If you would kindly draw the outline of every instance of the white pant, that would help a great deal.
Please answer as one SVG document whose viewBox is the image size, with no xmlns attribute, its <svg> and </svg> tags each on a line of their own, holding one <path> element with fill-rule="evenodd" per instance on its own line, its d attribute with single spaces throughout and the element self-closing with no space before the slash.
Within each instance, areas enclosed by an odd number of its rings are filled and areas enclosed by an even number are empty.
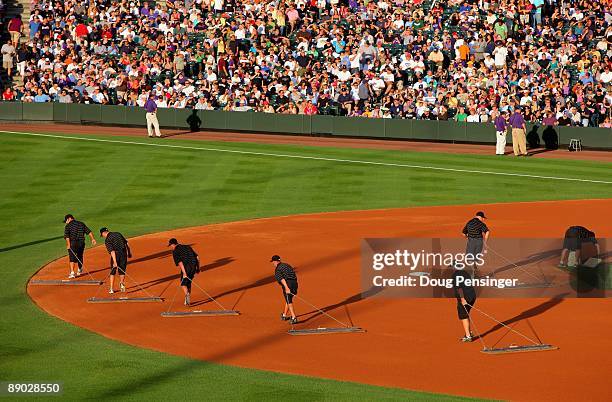
<svg viewBox="0 0 612 402">
<path fill-rule="evenodd" d="M 146 113 L 146 117 L 147 127 L 149 137 L 153 136 L 153 129 L 155 130 L 155 134 L 157 137 L 161 137 L 161 135 L 159 127 L 159 123 L 157 118 L 156 113 Z"/>
<path fill-rule="evenodd" d="M 17 63 L 17 69 L 21 77 L 24 77 L 25 75 L 26 62 L 24 61 Z"/>
<path fill-rule="evenodd" d="M 496 153 L 497 155 L 501 155 L 505 154 L 506 138 L 506 131 L 497 131 L 496 134 L 496 140 L 497 138 L 496 147 Z"/>
</svg>

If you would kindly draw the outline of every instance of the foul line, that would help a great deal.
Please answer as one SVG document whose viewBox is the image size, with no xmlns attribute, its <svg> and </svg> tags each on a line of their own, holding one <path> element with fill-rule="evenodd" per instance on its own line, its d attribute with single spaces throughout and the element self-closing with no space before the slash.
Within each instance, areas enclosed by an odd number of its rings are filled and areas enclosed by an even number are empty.
<svg viewBox="0 0 612 402">
<path fill-rule="evenodd" d="M 516 173 L 500 172 L 476 170 L 440 167 L 397 163 L 344 159 L 324 157 L 273 153 L 233 150 L 179 145 L 152 143 L 145 143 L 141 142 L 92 138 L 23 132 L 10 131 L 0 130 L 0 133 L 6 133 L 20 135 L 50 138 L 65 139 L 106 143 L 111 143 L 129 145 L 138 145 L 154 147 L 206 151 L 210 152 L 231 153 L 235 154 L 274 157 L 300 159 L 342 163 L 372 165 L 416 169 L 477 174 L 503 176 L 564 181 L 606 184 L 612 184 L 612 181 L 596 180 L 562 177 L 535 175 Z"/>
</svg>

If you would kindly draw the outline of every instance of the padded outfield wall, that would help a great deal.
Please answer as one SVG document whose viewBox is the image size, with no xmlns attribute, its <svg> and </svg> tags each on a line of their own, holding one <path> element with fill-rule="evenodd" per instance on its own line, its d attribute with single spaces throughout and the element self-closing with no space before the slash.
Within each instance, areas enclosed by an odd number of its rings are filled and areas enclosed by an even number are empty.
<svg viewBox="0 0 612 402">
<path fill-rule="evenodd" d="M 488 123 L 470 123 L 450 121 L 413 120 L 405 119 L 380 119 L 316 115 L 312 116 L 243 112 L 211 111 L 159 108 L 158 115 L 160 126 L 168 128 L 189 129 L 193 126 L 203 130 L 218 130 L 309 135 L 318 135 L 416 140 L 472 143 L 495 143 L 495 131 L 493 125 Z M 0 120 L 11 121 L 53 122 L 66 123 L 145 126 L 145 111 L 138 107 L 85 104 L 41 103 L 0 102 Z M 589 128 L 557 126 L 545 133 L 545 127 L 531 124 L 527 126 L 529 134 L 538 136 L 540 144 L 544 144 L 543 135 L 549 139 L 553 135 L 561 146 L 569 144 L 570 139 L 580 139 L 584 147 L 604 149 L 612 149 L 612 128 Z M 508 139 L 511 144 L 511 135 Z"/>
</svg>

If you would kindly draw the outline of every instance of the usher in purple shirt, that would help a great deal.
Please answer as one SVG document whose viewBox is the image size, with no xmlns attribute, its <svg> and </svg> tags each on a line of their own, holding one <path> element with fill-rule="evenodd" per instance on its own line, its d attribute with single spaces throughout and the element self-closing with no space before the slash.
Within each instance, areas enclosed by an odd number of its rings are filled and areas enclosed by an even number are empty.
<svg viewBox="0 0 612 402">
<path fill-rule="evenodd" d="M 500 115 L 501 116 L 497 116 L 494 122 L 496 129 L 496 131 L 502 132 L 500 131 L 505 131 L 507 126 L 506 121 L 504 117 Z"/>
<path fill-rule="evenodd" d="M 144 106 L 144 110 L 145 109 L 147 113 L 152 113 L 156 111 L 157 107 L 156 102 L 152 99 L 148 99 Z"/>
<path fill-rule="evenodd" d="M 510 118 L 509 121 L 510 125 L 514 128 L 522 128 L 525 123 L 525 121 L 523 117 L 519 112 L 515 112 Z"/>
</svg>

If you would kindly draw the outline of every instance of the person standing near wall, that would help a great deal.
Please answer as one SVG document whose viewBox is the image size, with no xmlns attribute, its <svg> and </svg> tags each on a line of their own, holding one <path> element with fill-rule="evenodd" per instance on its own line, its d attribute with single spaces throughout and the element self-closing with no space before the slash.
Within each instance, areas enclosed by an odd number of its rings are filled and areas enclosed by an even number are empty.
<svg viewBox="0 0 612 402">
<path fill-rule="evenodd" d="M 496 155 L 505 155 L 506 138 L 507 124 L 506 116 L 506 112 L 501 111 L 495 118 L 494 123 L 496 131 Z"/>
<path fill-rule="evenodd" d="M 152 93 L 144 105 L 144 108 L 146 112 L 146 120 L 148 135 L 149 138 L 152 138 L 155 130 L 155 136 L 159 138 L 161 137 L 161 133 L 159 127 L 159 123 L 156 115 L 157 111 L 156 96 Z"/>
<path fill-rule="evenodd" d="M 512 128 L 512 132 L 513 150 L 515 156 L 529 156 L 527 152 L 526 143 L 526 127 L 524 118 L 521 113 L 521 109 L 517 106 L 513 114 L 509 119 L 509 123 Z"/>
</svg>

